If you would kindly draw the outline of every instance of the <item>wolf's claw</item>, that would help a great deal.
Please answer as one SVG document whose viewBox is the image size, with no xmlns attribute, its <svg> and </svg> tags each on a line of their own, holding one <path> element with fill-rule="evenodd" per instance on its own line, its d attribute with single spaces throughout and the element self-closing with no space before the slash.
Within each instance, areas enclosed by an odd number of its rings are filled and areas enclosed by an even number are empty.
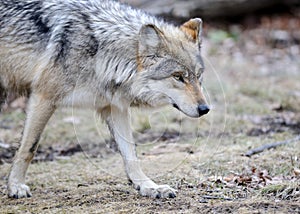
<svg viewBox="0 0 300 214">
<path fill-rule="evenodd" d="M 156 187 L 141 187 L 140 190 L 140 194 L 143 196 L 147 196 L 153 198 L 175 198 L 176 196 L 176 190 L 167 185 L 159 185 Z"/>
<path fill-rule="evenodd" d="M 27 185 L 23 184 L 10 184 L 8 190 L 8 197 L 17 199 L 22 198 L 27 198 L 32 196 L 31 191 L 30 193 L 30 189 Z"/>
</svg>

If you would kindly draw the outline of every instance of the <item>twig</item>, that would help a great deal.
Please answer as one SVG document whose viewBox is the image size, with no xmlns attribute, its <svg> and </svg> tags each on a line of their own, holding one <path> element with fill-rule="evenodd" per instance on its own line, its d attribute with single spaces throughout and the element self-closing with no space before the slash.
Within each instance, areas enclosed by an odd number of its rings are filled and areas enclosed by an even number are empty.
<svg viewBox="0 0 300 214">
<path fill-rule="evenodd" d="M 216 196 L 208 195 L 204 195 L 200 197 L 204 198 L 202 199 L 213 200 L 223 200 L 230 201 L 234 200 L 234 199 L 221 196 Z"/>
<path fill-rule="evenodd" d="M 257 154 L 269 149 L 275 148 L 279 146 L 284 145 L 295 142 L 299 141 L 300 143 L 300 135 L 298 135 L 298 136 L 292 139 L 291 139 L 284 141 L 277 142 L 273 143 L 268 143 L 270 144 L 263 145 L 257 148 L 252 149 L 246 152 L 245 155 L 245 156 L 250 157 L 254 155 L 255 154 Z"/>
</svg>

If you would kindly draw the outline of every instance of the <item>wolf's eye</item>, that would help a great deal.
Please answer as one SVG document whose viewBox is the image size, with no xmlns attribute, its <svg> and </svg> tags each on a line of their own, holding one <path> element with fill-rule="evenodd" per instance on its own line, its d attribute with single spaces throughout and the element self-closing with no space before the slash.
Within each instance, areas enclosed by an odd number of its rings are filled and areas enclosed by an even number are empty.
<svg viewBox="0 0 300 214">
<path fill-rule="evenodd" d="M 204 68 L 201 68 L 197 74 L 197 78 L 200 79 L 201 78 L 204 71 Z"/>
<path fill-rule="evenodd" d="M 203 76 L 201 72 L 200 74 L 196 74 L 198 75 L 196 76 L 199 81 L 203 78 Z"/>
<path fill-rule="evenodd" d="M 178 81 L 184 83 L 185 82 L 182 74 L 180 73 L 175 73 L 174 75 L 173 73 L 173 78 Z"/>
<path fill-rule="evenodd" d="M 202 85 L 203 81 L 203 75 L 202 75 L 198 78 L 200 85 Z"/>
</svg>

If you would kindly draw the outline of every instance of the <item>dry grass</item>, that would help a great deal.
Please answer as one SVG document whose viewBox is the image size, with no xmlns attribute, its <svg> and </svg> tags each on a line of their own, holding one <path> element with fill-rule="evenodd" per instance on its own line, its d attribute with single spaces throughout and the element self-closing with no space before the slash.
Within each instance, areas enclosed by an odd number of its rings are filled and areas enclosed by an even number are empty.
<svg viewBox="0 0 300 214">
<path fill-rule="evenodd" d="M 6 197 L 6 182 L 10 163 L 0 164 L 0 213 L 204 213 L 300 213 L 299 180 L 293 170 L 300 167 L 300 159 L 299 141 L 249 158 L 243 155 L 247 150 L 270 142 L 292 138 L 299 133 L 299 108 L 300 74 L 290 74 L 287 69 L 284 74 L 272 73 L 265 75 L 258 74 L 259 66 L 252 63 L 251 59 L 240 62 L 232 60 L 231 56 L 215 52 L 215 56 L 208 56 L 206 61 L 207 69 L 205 76 L 205 90 L 213 107 L 212 113 L 198 120 L 190 119 L 170 108 L 146 113 L 133 110 L 133 128 L 142 165 L 147 174 L 157 182 L 169 184 L 179 190 L 177 199 L 151 199 L 142 197 L 128 184 L 120 155 L 106 147 L 105 143 L 109 138 L 109 134 L 104 124 L 91 111 L 63 109 L 59 110 L 51 120 L 44 132 L 38 156 L 41 158 L 30 166 L 27 176 L 27 182 L 31 188 L 34 197 L 27 199 L 12 200 Z M 8 126 L 8 129 L 1 129 L 0 140 L 11 145 L 17 145 L 25 115 L 21 112 L 1 113 L 0 123 Z M 224 182 L 232 175 L 249 176 L 254 167 L 259 172 L 264 170 L 275 183 L 266 184 L 262 183 L 255 184 Z M 63 155 L 65 151 L 79 144 L 82 146 L 83 152 L 76 151 L 72 154 Z M 55 151 L 53 161 L 44 161 L 43 154 Z M 70 123 L 71 118 L 75 119 L 75 123 Z"/>
</svg>

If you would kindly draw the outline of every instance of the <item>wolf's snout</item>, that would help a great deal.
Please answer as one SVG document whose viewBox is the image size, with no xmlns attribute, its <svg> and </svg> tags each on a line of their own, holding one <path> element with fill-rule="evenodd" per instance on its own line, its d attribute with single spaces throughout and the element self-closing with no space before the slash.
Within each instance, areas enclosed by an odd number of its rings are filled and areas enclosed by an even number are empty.
<svg viewBox="0 0 300 214">
<path fill-rule="evenodd" d="M 199 116 L 201 116 L 207 114 L 210 110 L 209 106 L 204 104 L 205 105 L 202 104 L 198 106 L 198 110 Z"/>
</svg>

